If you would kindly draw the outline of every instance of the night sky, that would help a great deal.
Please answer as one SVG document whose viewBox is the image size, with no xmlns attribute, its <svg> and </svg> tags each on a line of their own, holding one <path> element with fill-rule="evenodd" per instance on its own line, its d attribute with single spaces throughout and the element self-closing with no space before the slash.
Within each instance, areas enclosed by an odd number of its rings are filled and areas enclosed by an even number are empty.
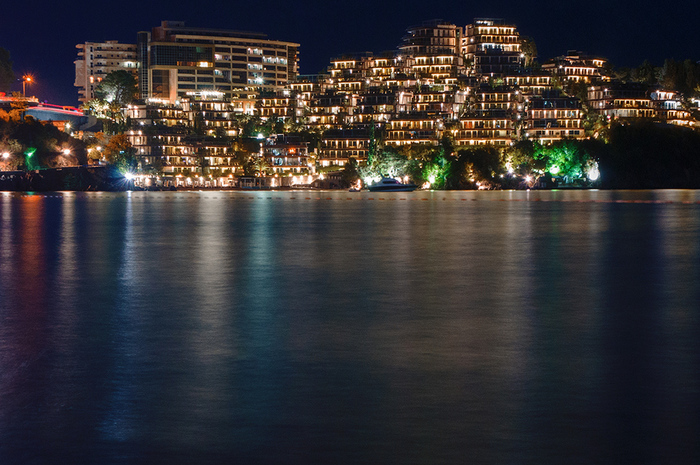
<svg viewBox="0 0 700 465">
<path fill-rule="evenodd" d="M 301 74 L 311 74 L 324 70 L 331 58 L 346 53 L 395 49 L 408 26 L 432 19 L 443 19 L 463 27 L 477 17 L 504 18 L 517 25 L 520 34 L 534 37 L 541 62 L 574 48 L 608 58 L 617 66 L 638 66 L 645 58 L 660 66 L 665 58 L 700 60 L 700 35 L 697 27 L 700 10 L 697 0 L 654 2 L 647 0 L 590 0 L 586 2 L 525 2 L 521 0 L 503 0 L 496 2 L 389 0 L 362 0 L 339 2 L 326 0 L 286 1 L 272 0 L 253 2 L 200 0 L 195 2 L 173 1 L 122 0 L 114 2 L 70 3 L 40 0 L 30 2 L 7 0 L 0 9 L 0 45 L 10 51 L 16 74 L 33 73 L 37 82 L 27 92 L 51 103 L 77 106 L 78 90 L 74 86 L 74 61 L 77 56 L 76 44 L 91 41 L 115 40 L 135 44 L 137 32 L 159 25 L 161 20 L 184 20 L 188 26 L 265 32 L 270 38 L 300 43 Z"/>
</svg>

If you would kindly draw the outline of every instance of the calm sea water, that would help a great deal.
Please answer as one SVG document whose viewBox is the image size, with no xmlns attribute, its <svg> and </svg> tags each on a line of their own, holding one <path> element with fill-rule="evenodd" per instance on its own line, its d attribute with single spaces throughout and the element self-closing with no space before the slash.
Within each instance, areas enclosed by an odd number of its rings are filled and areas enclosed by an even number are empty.
<svg viewBox="0 0 700 465">
<path fill-rule="evenodd" d="M 0 463 L 181 464 L 242 463 L 283 464 L 411 464 L 700 463 L 700 191 L 421 192 L 384 194 L 304 191 L 299 192 L 56 193 L 42 196 L 0 192 Z"/>
</svg>

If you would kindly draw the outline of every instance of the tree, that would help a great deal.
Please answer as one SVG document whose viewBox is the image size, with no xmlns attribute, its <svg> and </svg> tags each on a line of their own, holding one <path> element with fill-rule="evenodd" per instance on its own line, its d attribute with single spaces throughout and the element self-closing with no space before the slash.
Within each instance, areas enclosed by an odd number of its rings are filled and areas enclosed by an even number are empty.
<svg viewBox="0 0 700 465">
<path fill-rule="evenodd" d="M 695 189 L 700 188 L 700 159 L 697 155 L 700 151 L 700 133 L 692 129 L 649 122 L 640 122 L 624 125 L 614 125 L 611 131 L 610 143 L 598 154 L 602 181 L 605 188 L 686 188 Z"/>
<path fill-rule="evenodd" d="M 522 52 L 525 56 L 525 67 L 532 67 L 536 61 L 537 55 L 537 47 L 535 42 L 533 38 L 524 35 L 521 39 L 521 48 Z"/>
<path fill-rule="evenodd" d="M 377 138 L 375 132 L 375 124 L 371 123 L 369 131 L 369 138 L 368 157 L 367 164 L 370 165 L 373 163 L 374 159 L 377 154 L 378 147 L 378 143 Z"/>
<path fill-rule="evenodd" d="M 264 156 L 254 155 L 249 157 L 243 166 L 244 171 L 244 175 L 248 176 L 257 175 L 265 176 L 265 175 L 269 174 L 270 169 L 270 165 L 269 161 Z"/>
<path fill-rule="evenodd" d="M 422 175 L 420 181 L 428 181 L 432 187 L 440 189 L 447 187 L 451 187 L 448 179 L 451 173 L 453 165 L 444 155 L 444 150 L 439 150 L 432 153 L 432 157 L 423 163 Z"/>
<path fill-rule="evenodd" d="M 349 187 L 355 184 L 360 178 L 357 161 L 355 158 L 349 158 L 349 160 L 345 163 L 344 168 L 341 174 L 341 182 L 344 187 Z"/>
<path fill-rule="evenodd" d="M 631 79 L 631 75 L 632 73 L 630 69 L 625 67 L 619 68 L 614 68 L 611 72 L 613 78 L 618 81 L 627 82 Z"/>
<path fill-rule="evenodd" d="M 697 63 L 689 59 L 686 59 L 683 64 L 684 79 L 682 92 L 686 95 L 690 95 L 694 90 L 696 86 L 700 83 L 700 64 Z"/>
<path fill-rule="evenodd" d="M 104 156 L 108 163 L 116 167 L 123 172 L 132 171 L 136 166 L 135 150 L 125 134 L 121 134 L 112 136 L 107 144 L 104 148 Z"/>
<path fill-rule="evenodd" d="M 272 116 L 267 119 L 263 125 L 263 132 L 268 135 L 277 134 L 282 134 L 284 131 L 284 121 L 279 118 L 275 116 Z"/>
<path fill-rule="evenodd" d="M 83 136 L 82 140 L 86 147 L 88 160 L 91 160 L 95 163 L 102 159 L 102 147 L 107 144 L 107 140 L 102 132 L 97 133 L 93 134 L 88 133 Z"/>
<path fill-rule="evenodd" d="M 102 123 L 104 132 L 110 134 L 117 134 L 121 133 L 127 129 L 128 123 L 122 110 L 123 108 L 120 104 L 100 99 L 92 99 L 83 106 L 89 113 L 95 115 Z"/>
<path fill-rule="evenodd" d="M 476 182 L 483 183 L 494 184 L 496 175 L 502 170 L 500 154 L 496 148 L 489 146 L 475 146 L 460 150 L 446 181 L 446 187 L 460 189 L 472 187 Z"/>
<path fill-rule="evenodd" d="M 12 60 L 11 62 L 9 51 L 1 47 L 0 48 L 0 92 L 9 92 L 11 86 L 14 81 L 15 77 L 12 68 Z"/>
<path fill-rule="evenodd" d="M 108 73 L 95 90 L 95 96 L 99 99 L 122 106 L 126 105 L 132 102 L 137 93 L 137 84 L 136 79 L 132 73 L 124 70 L 119 70 Z"/>
<path fill-rule="evenodd" d="M 639 82 L 649 86 L 656 84 L 657 80 L 657 68 L 652 65 L 648 60 L 644 60 L 644 62 L 637 68 L 632 71 L 632 78 L 637 82 Z"/>
<path fill-rule="evenodd" d="M 21 121 L 24 119 L 25 113 L 28 108 L 28 104 L 27 100 L 23 95 L 18 92 L 12 92 L 13 100 L 11 106 L 11 110 L 9 113 L 10 119 L 16 121 Z"/>
<path fill-rule="evenodd" d="M 0 120 L 0 151 L 6 151 L 11 154 L 11 158 L 17 167 L 31 169 L 50 168 L 85 164 L 86 160 L 85 144 L 81 141 L 74 138 L 50 124 L 44 123 L 29 116 L 22 120 L 16 119 Z"/>
<path fill-rule="evenodd" d="M 552 174 L 563 176 L 572 179 L 578 179 L 585 176 L 584 169 L 587 164 L 589 157 L 581 148 L 581 144 L 575 141 L 569 140 L 559 140 L 550 145 L 545 146 L 537 144 L 534 155 L 534 160 L 543 160 L 546 164 L 546 171 Z"/>
<path fill-rule="evenodd" d="M 506 167 L 514 173 L 522 175 L 529 175 L 534 169 L 544 168 L 544 166 L 538 166 L 538 164 L 534 157 L 537 143 L 531 140 L 522 140 L 517 142 L 506 151 Z"/>
<path fill-rule="evenodd" d="M 387 175 L 391 177 L 402 176 L 409 174 L 411 170 L 411 163 L 406 155 L 403 154 L 393 147 L 386 147 L 378 151 L 365 165 L 358 168 L 359 175 L 361 176 L 365 184 L 371 184 L 370 180 L 376 179 Z"/>
<path fill-rule="evenodd" d="M 250 138 L 256 138 L 260 132 L 265 136 L 270 135 L 264 133 L 262 129 L 263 124 L 261 118 L 258 116 L 242 115 L 240 118 L 241 133 L 243 137 Z"/>
<path fill-rule="evenodd" d="M 85 107 L 93 114 L 102 121 L 105 132 L 115 134 L 122 132 L 126 129 L 127 122 L 121 109 L 132 102 L 136 95 L 137 91 L 136 78 L 129 72 L 124 70 L 120 70 L 109 73 L 101 82 L 95 91 L 96 98 L 86 103 Z"/>
<path fill-rule="evenodd" d="M 162 157 L 158 156 L 153 157 L 153 163 L 145 166 L 143 169 L 144 172 L 153 175 L 158 175 L 162 174 L 165 164 Z"/>
</svg>

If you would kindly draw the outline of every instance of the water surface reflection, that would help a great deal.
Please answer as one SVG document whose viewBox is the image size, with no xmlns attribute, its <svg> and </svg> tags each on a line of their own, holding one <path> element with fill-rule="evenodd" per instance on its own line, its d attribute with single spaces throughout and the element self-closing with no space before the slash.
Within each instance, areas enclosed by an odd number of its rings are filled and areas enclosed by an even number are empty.
<svg viewBox="0 0 700 465">
<path fill-rule="evenodd" d="M 381 195 L 315 192 L 58 194 L 46 196 L 0 195 L 0 463 L 214 463 L 234 460 L 244 463 L 615 463 L 623 462 L 696 463 L 700 457 L 696 439 L 700 433 L 700 321 L 700 197 L 696 191 L 556 192 L 422 192 Z"/>
</svg>

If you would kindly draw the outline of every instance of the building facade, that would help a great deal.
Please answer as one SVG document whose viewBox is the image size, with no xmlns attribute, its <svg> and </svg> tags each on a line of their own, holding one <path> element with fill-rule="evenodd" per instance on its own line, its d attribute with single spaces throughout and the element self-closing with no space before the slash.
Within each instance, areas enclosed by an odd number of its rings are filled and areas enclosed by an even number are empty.
<svg viewBox="0 0 700 465">
<path fill-rule="evenodd" d="M 522 44 L 515 25 L 509 24 L 502 19 L 481 19 L 474 19 L 474 23 L 466 26 L 464 37 L 462 41 L 462 52 L 468 62 L 472 75 L 493 76 L 499 76 L 511 73 L 516 73 L 522 70 L 525 60 L 525 56 L 522 52 Z"/>
<path fill-rule="evenodd" d="M 140 69 L 139 78 L 141 98 L 159 98 L 173 102 L 186 97 L 194 99 L 213 93 L 220 94 L 221 100 L 231 100 L 239 91 L 250 90 L 269 92 L 280 90 L 298 75 L 298 43 L 270 40 L 265 34 L 225 30 L 186 27 L 183 21 L 164 21 L 150 32 L 139 32 L 137 46 Z"/>
<path fill-rule="evenodd" d="M 399 46 L 390 52 L 343 55 L 332 59 L 324 73 L 305 77 L 297 74 L 298 43 L 270 41 L 262 34 L 187 28 L 180 22 L 164 22 L 152 31 L 139 33 L 137 52 L 140 64 L 139 77 L 143 102 L 132 106 L 130 117 L 135 127 L 130 136 L 144 167 L 162 161 L 165 173 L 175 176 L 219 177 L 220 183 L 241 174 L 243 158 L 250 157 L 265 164 L 278 177 L 310 176 L 315 167 L 341 166 L 353 159 L 362 164 L 377 144 L 398 148 L 416 144 L 437 146 L 448 136 L 456 146 L 490 145 L 502 149 L 527 138 L 545 144 L 565 139 L 587 138 L 583 123 L 605 119 L 654 118 L 685 126 L 697 125 L 681 95 L 639 85 L 610 81 L 606 60 L 571 51 L 539 69 L 526 68 L 522 41 L 515 26 L 499 19 L 476 19 L 464 28 L 442 21 L 430 21 L 408 29 Z M 251 135 L 250 122 L 267 129 Z M 302 134 L 309 145 L 288 136 Z M 288 135 L 264 137 L 283 129 Z"/>
<path fill-rule="evenodd" d="M 75 62 L 75 80 L 74 84 L 79 90 L 79 101 L 83 103 L 95 98 L 94 91 L 105 76 L 113 71 L 124 70 L 131 72 L 136 76 L 138 68 L 137 51 L 135 44 L 124 44 L 117 41 L 107 41 L 105 42 L 89 42 L 75 45 L 78 50 L 78 57 Z"/>
<path fill-rule="evenodd" d="M 584 52 L 574 51 L 568 51 L 566 55 L 558 57 L 542 65 L 542 69 L 563 80 L 573 82 L 596 83 L 603 81 L 610 81 L 607 71 L 608 61 L 603 58 L 590 56 Z"/>
</svg>

